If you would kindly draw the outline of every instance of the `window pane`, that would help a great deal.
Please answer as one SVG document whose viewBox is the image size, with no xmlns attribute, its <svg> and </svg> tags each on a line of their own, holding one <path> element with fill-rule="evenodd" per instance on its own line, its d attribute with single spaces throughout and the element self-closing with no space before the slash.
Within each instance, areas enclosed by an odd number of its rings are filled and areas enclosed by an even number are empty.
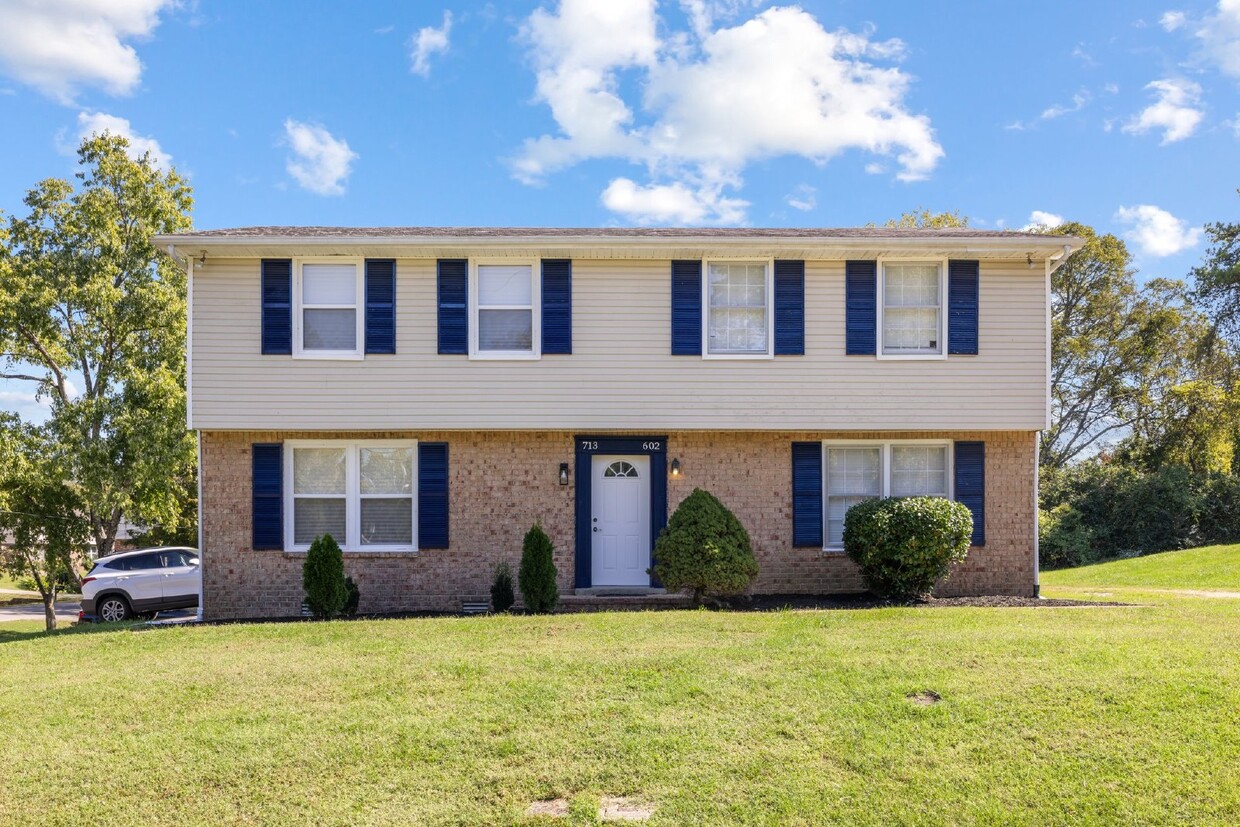
<svg viewBox="0 0 1240 827">
<path fill-rule="evenodd" d="M 478 348 L 483 351 L 532 351 L 532 310 L 479 310 Z"/>
<path fill-rule="evenodd" d="M 360 494 L 411 494 L 413 490 L 412 476 L 413 470 L 413 453 L 411 448 L 361 448 L 360 453 Z"/>
<path fill-rule="evenodd" d="M 532 305 L 532 288 L 531 267 L 527 265 L 518 266 L 500 265 L 479 265 L 478 272 L 479 306 L 500 305 Z"/>
<path fill-rule="evenodd" d="M 345 522 L 345 499 L 297 498 L 294 501 L 294 544 L 309 544 L 320 535 L 329 534 L 342 546 L 346 543 Z"/>
<path fill-rule="evenodd" d="M 708 273 L 708 288 L 710 307 L 708 326 L 708 351 L 714 353 L 765 353 L 767 349 L 766 265 L 759 263 L 710 263 Z"/>
<path fill-rule="evenodd" d="M 357 342 L 356 332 L 356 309 L 304 309 L 303 314 L 303 350 L 326 350 L 355 351 Z"/>
<path fill-rule="evenodd" d="M 939 302 L 938 266 L 933 264 L 893 264 L 884 266 L 884 303 L 886 307 L 913 306 L 937 306 Z"/>
<path fill-rule="evenodd" d="M 293 490 L 295 494 L 337 494 L 342 495 L 346 493 L 346 455 L 344 448 L 294 448 Z"/>
<path fill-rule="evenodd" d="M 884 315 L 884 351 L 908 350 L 938 351 L 939 317 L 937 308 L 886 308 Z"/>
<path fill-rule="evenodd" d="M 872 446 L 852 448 L 827 448 L 827 543 L 835 545 L 842 543 L 845 514 L 852 506 L 867 499 L 881 496 L 881 447 Z"/>
<path fill-rule="evenodd" d="M 361 499 L 361 540 L 362 544 L 385 545 L 412 545 L 412 498 L 401 498 L 399 499 Z"/>
<path fill-rule="evenodd" d="M 356 265 L 326 264 L 304 264 L 302 268 L 302 302 L 307 305 L 316 304 L 356 305 L 357 301 Z"/>
<path fill-rule="evenodd" d="M 893 496 L 947 496 L 947 450 L 945 446 L 895 446 L 892 450 L 892 476 L 891 483 Z"/>
</svg>

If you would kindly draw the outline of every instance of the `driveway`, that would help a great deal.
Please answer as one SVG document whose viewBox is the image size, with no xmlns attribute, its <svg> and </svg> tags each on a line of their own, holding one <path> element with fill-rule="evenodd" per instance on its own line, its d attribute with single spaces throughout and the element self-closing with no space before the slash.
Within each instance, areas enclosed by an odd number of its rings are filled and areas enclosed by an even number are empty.
<svg viewBox="0 0 1240 827">
<path fill-rule="evenodd" d="M 43 621 L 45 617 L 42 601 L 10 606 L 0 606 L 0 623 L 12 621 L 27 620 L 34 620 Z M 58 622 L 64 624 L 76 622 L 80 608 L 80 597 L 75 596 L 71 599 L 59 600 L 55 605 Z"/>
</svg>

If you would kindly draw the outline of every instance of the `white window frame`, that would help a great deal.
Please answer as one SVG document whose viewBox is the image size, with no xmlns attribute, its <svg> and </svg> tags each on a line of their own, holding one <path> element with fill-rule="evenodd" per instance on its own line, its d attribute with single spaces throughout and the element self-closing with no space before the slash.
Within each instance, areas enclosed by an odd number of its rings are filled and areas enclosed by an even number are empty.
<svg viewBox="0 0 1240 827">
<path fill-rule="evenodd" d="M 364 259 L 359 257 L 307 257 L 293 259 L 293 353 L 293 358 L 323 360 L 364 360 L 365 309 L 364 298 Z M 355 269 L 355 303 L 351 308 L 346 305 L 309 305 L 309 309 L 354 309 L 356 325 L 356 346 L 354 350 L 329 350 L 305 349 L 303 339 L 303 278 L 304 264 L 352 264 Z"/>
<path fill-rule="evenodd" d="M 294 539 L 294 454 L 296 448 L 325 448 L 344 449 L 346 457 L 345 518 L 346 538 L 335 538 L 344 553 L 396 552 L 416 553 L 418 549 L 418 440 L 288 440 L 284 442 L 283 465 L 284 549 L 294 552 L 307 552 L 310 544 L 295 544 Z M 412 451 L 411 532 L 412 544 L 361 544 L 361 531 L 360 452 L 361 448 L 404 448 Z"/>
<path fill-rule="evenodd" d="M 934 361 L 947 359 L 947 345 L 946 341 L 948 308 L 947 301 L 948 259 L 929 257 L 880 257 L 878 259 L 877 297 L 876 356 L 878 360 L 909 360 Z M 936 264 L 939 269 L 939 313 L 938 352 L 892 353 L 884 353 L 885 275 L 886 264 Z"/>
<path fill-rule="evenodd" d="M 761 360 L 774 358 L 774 312 L 773 303 L 774 297 L 773 258 L 749 257 L 712 257 L 702 259 L 701 293 L 702 311 L 701 349 L 703 359 L 716 360 Z M 763 264 L 766 272 L 765 279 L 766 290 L 765 301 L 767 335 L 765 351 L 748 353 L 711 353 L 709 332 L 711 310 L 709 284 L 709 266 L 713 263 L 736 263 Z"/>
<path fill-rule="evenodd" d="M 531 259 L 482 258 L 469 260 L 468 310 L 469 314 L 469 360 L 539 360 L 541 356 L 541 270 L 539 260 Z M 479 309 L 508 309 L 525 310 L 525 306 L 493 305 L 479 306 L 479 278 L 478 269 L 480 265 L 529 266 L 531 276 L 531 311 L 532 327 L 531 350 L 503 351 L 479 349 Z"/>
<path fill-rule="evenodd" d="M 892 454 L 896 447 L 943 447 L 946 451 L 946 498 L 954 501 L 954 441 L 941 439 L 848 440 L 825 440 L 822 445 L 823 492 L 822 501 L 822 518 L 824 551 L 834 553 L 843 552 L 843 543 L 830 543 L 828 539 L 829 530 L 828 525 L 830 490 L 828 449 L 833 448 L 880 448 L 880 499 L 891 497 Z"/>
</svg>

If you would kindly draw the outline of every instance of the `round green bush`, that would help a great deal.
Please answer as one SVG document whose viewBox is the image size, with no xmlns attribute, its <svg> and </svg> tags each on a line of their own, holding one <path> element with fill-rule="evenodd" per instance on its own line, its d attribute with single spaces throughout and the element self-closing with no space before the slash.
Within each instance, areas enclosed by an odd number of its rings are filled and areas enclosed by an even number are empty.
<svg viewBox="0 0 1240 827">
<path fill-rule="evenodd" d="M 701 489 L 695 489 L 678 507 L 657 539 L 654 551 L 655 561 L 652 572 L 669 591 L 692 590 L 695 604 L 700 604 L 704 595 L 729 595 L 743 592 L 758 572 L 758 565 L 753 554 L 749 535 L 736 516 L 713 495 Z"/>
<path fill-rule="evenodd" d="M 880 597 L 899 600 L 907 600 L 928 594 L 936 583 L 948 573 L 952 565 L 964 560 L 969 550 L 973 528 L 971 511 L 963 504 L 937 497 L 910 497 L 867 500 L 854 506 L 847 512 L 843 537 L 846 552 L 859 566 L 867 587 Z"/>
<path fill-rule="evenodd" d="M 337 543 L 329 533 L 316 538 L 311 544 L 303 565 L 303 584 L 309 609 L 316 617 L 325 618 L 340 614 L 348 598 L 344 572 L 342 551 Z"/>
<path fill-rule="evenodd" d="M 518 579 L 526 610 L 532 613 L 551 613 L 558 603 L 559 596 L 556 581 L 557 572 L 553 561 L 553 543 L 540 525 L 536 524 L 526 534 L 523 543 L 523 551 L 518 573 Z"/>
</svg>

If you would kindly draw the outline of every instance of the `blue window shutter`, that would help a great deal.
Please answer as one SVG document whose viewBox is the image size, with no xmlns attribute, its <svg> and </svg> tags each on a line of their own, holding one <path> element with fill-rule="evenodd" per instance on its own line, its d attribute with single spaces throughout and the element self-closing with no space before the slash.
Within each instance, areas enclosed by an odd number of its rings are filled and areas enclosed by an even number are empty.
<svg viewBox="0 0 1240 827">
<path fill-rule="evenodd" d="M 292 318 L 292 261 L 287 259 L 276 260 L 265 259 L 261 261 L 261 354 L 291 354 Z"/>
<path fill-rule="evenodd" d="M 985 450 L 983 441 L 957 441 L 954 445 L 954 477 L 955 499 L 969 508 L 972 513 L 974 525 L 972 539 L 972 546 L 985 546 Z"/>
<path fill-rule="evenodd" d="M 672 262 L 671 287 L 671 355 L 702 355 L 702 264 L 700 260 Z"/>
<path fill-rule="evenodd" d="M 951 260 L 948 266 L 949 275 L 948 290 L 948 354 L 978 355 L 979 273 L 979 262 L 975 260 Z"/>
<path fill-rule="evenodd" d="M 365 354 L 396 354 L 395 307 L 395 261 L 390 259 L 368 259 L 365 263 Z"/>
<path fill-rule="evenodd" d="M 278 550 L 283 548 L 283 498 L 282 487 L 283 479 L 282 444 L 252 444 L 252 545 L 255 550 Z"/>
<path fill-rule="evenodd" d="M 420 549 L 446 549 L 449 545 L 448 446 L 446 442 L 421 442 L 418 446 L 418 545 Z"/>
<path fill-rule="evenodd" d="M 876 355 L 877 301 L 877 261 L 860 260 L 846 262 L 846 355 Z"/>
<path fill-rule="evenodd" d="M 822 444 L 818 442 L 792 442 L 793 545 L 797 547 L 823 547 L 823 487 Z"/>
<path fill-rule="evenodd" d="M 468 354 L 468 262 L 464 259 L 440 259 L 438 263 L 438 354 Z"/>
<path fill-rule="evenodd" d="M 805 264 L 803 260 L 775 260 L 774 265 L 774 354 L 779 355 L 804 355 L 804 341 L 805 325 L 804 318 Z"/>
<path fill-rule="evenodd" d="M 554 260 L 546 259 L 541 262 L 542 270 L 542 332 L 541 353 L 546 354 L 572 354 L 572 260 Z"/>
</svg>

